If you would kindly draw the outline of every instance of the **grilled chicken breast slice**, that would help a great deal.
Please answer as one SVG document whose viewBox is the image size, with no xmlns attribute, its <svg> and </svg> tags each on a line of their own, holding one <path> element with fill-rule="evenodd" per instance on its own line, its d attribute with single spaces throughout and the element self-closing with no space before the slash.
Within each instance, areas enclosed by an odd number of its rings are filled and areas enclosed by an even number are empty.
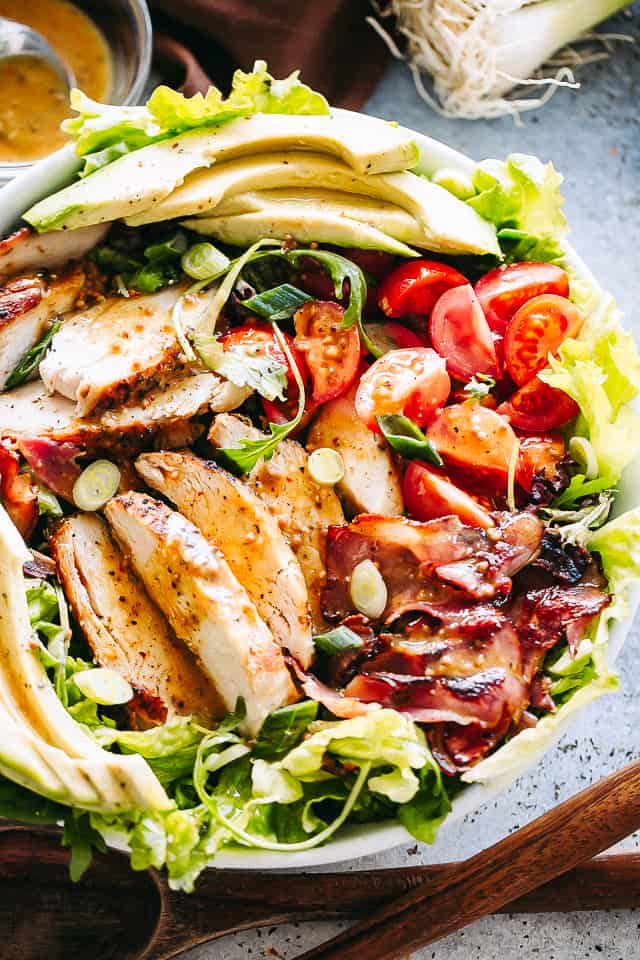
<svg viewBox="0 0 640 960">
<path fill-rule="evenodd" d="M 71 310 L 83 288 L 86 276 L 82 267 L 76 267 L 49 282 L 38 276 L 25 276 L 14 279 L 0 289 L 0 390 L 4 387 L 10 375 L 23 357 L 42 337 L 51 321 L 56 317 Z"/>
<path fill-rule="evenodd" d="M 76 402 L 76 415 L 83 417 L 95 411 L 134 400 L 155 385 L 167 382 L 173 375 L 182 355 L 172 316 L 173 307 L 185 291 L 183 285 L 166 288 L 155 294 L 128 298 L 113 296 L 92 307 L 69 316 L 52 341 L 51 348 L 40 365 L 40 375 L 48 389 Z M 181 322 L 187 330 L 206 329 L 208 311 L 216 289 L 211 289 L 184 299 Z"/>
<path fill-rule="evenodd" d="M 109 230 L 111 224 L 102 224 L 70 231 L 58 231 L 40 235 L 32 228 L 24 226 L 0 241 L 0 280 L 25 272 L 57 269 L 71 261 L 81 259 L 101 241 Z"/>
<path fill-rule="evenodd" d="M 239 697 L 244 698 L 247 710 L 243 728 L 248 735 L 255 735 L 270 712 L 295 698 L 296 693 L 281 651 L 244 589 L 234 576 L 220 550 L 211 546 L 191 522 L 162 503 L 144 494 L 134 492 L 116 497 L 107 504 L 105 512 L 117 540 L 178 637 L 187 644 L 218 691 L 227 709 L 232 711 Z"/>
<path fill-rule="evenodd" d="M 217 465 L 187 453 L 160 452 L 141 455 L 136 462 L 136 468 L 149 486 L 174 503 L 179 511 L 196 525 L 211 544 L 221 550 L 233 573 L 245 589 L 280 646 L 288 649 L 305 668 L 310 664 L 314 650 L 306 584 L 299 564 L 281 531 L 277 520 L 262 500 L 247 486 Z"/>
<path fill-rule="evenodd" d="M 113 669 L 130 682 L 137 695 L 128 707 L 133 721 L 140 727 L 178 715 L 193 715 L 206 724 L 224 713 L 224 706 L 218 694 L 185 645 L 178 641 L 166 621 L 126 562 L 103 520 L 92 514 L 80 514 L 62 521 L 52 536 L 52 550 L 66 597 L 98 664 Z"/>
<path fill-rule="evenodd" d="M 331 525 L 343 525 L 345 520 L 340 502 L 332 488 L 317 485 L 307 470 L 307 453 L 297 441 L 285 440 L 278 445 L 271 460 L 259 462 L 244 480 L 268 507 L 278 521 L 279 526 L 297 558 L 307 585 L 314 628 L 317 633 L 327 625 L 320 611 L 320 593 L 326 581 L 326 530 Z M 258 439 L 262 434 L 243 418 L 222 413 L 214 419 L 209 435 L 210 441 L 215 448 L 238 447 L 242 438 Z"/>
<path fill-rule="evenodd" d="M 187 424 L 194 417 L 211 408 L 214 412 L 233 410 L 242 404 L 250 392 L 247 388 L 240 388 L 211 372 L 201 373 L 178 373 L 172 381 L 147 393 L 137 404 L 115 408 L 95 417 L 78 418 L 74 402 L 58 394 L 49 394 L 41 380 L 29 383 L 0 395 L 0 438 L 14 440 L 26 437 L 45 437 L 62 442 L 68 441 L 83 445 L 90 452 L 102 450 L 135 451 L 150 445 L 149 440 L 162 433 L 164 449 L 173 430 Z M 184 434 L 182 434 L 177 446 L 184 445 Z"/>
<path fill-rule="evenodd" d="M 399 471 L 384 440 L 369 430 L 356 414 L 354 403 L 355 388 L 340 396 L 322 405 L 310 428 L 307 439 L 307 450 L 312 451 L 321 447 L 333 448 L 341 454 L 345 467 L 344 477 L 337 485 L 337 489 L 348 511 L 353 515 L 365 513 L 399 516 L 403 514 L 404 510 Z"/>
</svg>

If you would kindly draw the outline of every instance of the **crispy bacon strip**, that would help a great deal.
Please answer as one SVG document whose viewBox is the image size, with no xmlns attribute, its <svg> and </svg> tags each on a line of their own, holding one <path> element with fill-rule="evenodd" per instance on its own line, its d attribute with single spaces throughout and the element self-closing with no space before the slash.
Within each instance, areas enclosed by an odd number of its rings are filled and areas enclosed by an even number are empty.
<svg viewBox="0 0 640 960">
<path fill-rule="evenodd" d="M 374 703 L 366 703 L 328 686 L 311 674 L 305 672 L 293 658 L 287 658 L 287 663 L 293 670 L 300 685 L 307 696 L 311 699 L 321 704 L 335 716 L 341 719 L 348 719 L 380 709 L 380 704 Z"/>
<path fill-rule="evenodd" d="M 56 494 L 71 502 L 73 498 L 73 487 L 82 470 L 76 462 L 82 452 L 80 448 L 69 442 L 59 442 L 43 437 L 37 438 L 26 438 L 20 441 L 19 446 L 20 451 L 38 479 Z"/>
</svg>

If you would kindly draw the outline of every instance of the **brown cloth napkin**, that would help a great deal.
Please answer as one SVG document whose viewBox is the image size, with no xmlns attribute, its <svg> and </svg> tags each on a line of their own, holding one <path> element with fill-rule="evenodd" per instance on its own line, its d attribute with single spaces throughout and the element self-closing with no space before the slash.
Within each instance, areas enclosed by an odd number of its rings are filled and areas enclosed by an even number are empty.
<svg viewBox="0 0 640 960">
<path fill-rule="evenodd" d="M 168 68 L 168 80 L 189 94 L 206 89 L 209 79 L 226 90 L 234 68 L 250 69 L 255 59 L 265 59 L 273 76 L 282 77 L 299 68 L 303 81 L 323 93 L 333 105 L 356 109 L 362 106 L 380 78 L 388 59 L 387 47 L 364 20 L 371 11 L 370 0 L 251 0 L 150 0 L 156 34 L 155 52 L 163 69 Z"/>
</svg>

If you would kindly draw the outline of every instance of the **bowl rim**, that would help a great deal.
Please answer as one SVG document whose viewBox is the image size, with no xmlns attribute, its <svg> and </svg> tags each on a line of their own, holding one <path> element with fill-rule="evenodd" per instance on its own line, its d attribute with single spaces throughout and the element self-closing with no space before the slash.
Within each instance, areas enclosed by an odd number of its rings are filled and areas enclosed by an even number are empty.
<svg viewBox="0 0 640 960">
<path fill-rule="evenodd" d="M 346 826 L 325 845 L 297 853 L 285 853 L 238 848 L 221 851 L 212 863 L 215 868 L 268 870 L 277 869 L 298 869 L 345 862 L 392 849 L 406 842 L 416 842 L 411 834 L 395 820 L 378 823 Z M 10 231 L 29 206 L 70 181 L 79 166 L 79 160 L 70 145 L 48 157 L 38 161 L 16 179 L 0 188 L 0 237 Z M 548 750 L 555 745 L 586 704 L 574 712 L 562 718 L 548 738 L 515 768 L 490 783 L 472 783 L 453 801 L 452 810 L 439 830 L 444 831 L 452 824 L 504 792 L 523 774 L 534 767 Z M 421 173 L 430 174 L 444 166 L 456 168 L 466 174 L 471 173 L 477 162 L 448 145 L 403 126 L 415 138 L 420 154 L 416 170 Z M 608 651 L 610 662 L 614 662 L 632 626 L 634 615 L 640 604 L 640 582 L 636 582 L 630 590 L 628 618 L 611 625 Z M 614 508 L 614 515 L 640 504 L 640 457 L 624 473 Z M 601 289 L 589 268 L 570 244 L 565 244 L 567 259 L 579 276 Z M 333 114 L 348 117 L 353 111 L 334 109 Z M 114 846 L 120 846 L 114 837 Z"/>
</svg>

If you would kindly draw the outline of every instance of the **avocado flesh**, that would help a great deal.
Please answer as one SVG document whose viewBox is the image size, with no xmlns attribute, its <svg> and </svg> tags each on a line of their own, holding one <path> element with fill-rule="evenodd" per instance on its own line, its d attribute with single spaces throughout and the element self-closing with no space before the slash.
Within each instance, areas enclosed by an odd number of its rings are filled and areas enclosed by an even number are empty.
<svg viewBox="0 0 640 960">
<path fill-rule="evenodd" d="M 385 222 L 384 214 L 376 220 L 371 211 L 366 211 L 371 215 L 368 221 L 349 217 L 349 207 L 318 201 L 313 204 L 296 199 L 265 202 L 259 210 L 227 216 L 189 219 L 181 222 L 187 228 L 231 245 L 246 246 L 263 237 L 281 239 L 290 236 L 303 243 L 317 242 L 334 244 L 339 246 L 381 250 L 403 257 L 417 257 L 417 253 L 404 243 L 387 234 L 378 224 Z M 387 220 L 397 219 L 396 213 L 392 211 Z M 355 208 L 352 212 L 363 214 L 364 210 Z"/>
<path fill-rule="evenodd" d="M 0 506 L 0 697 L 0 773 L 37 793 L 66 804 L 106 813 L 114 813 L 132 809 L 166 809 L 172 805 L 151 769 L 140 756 L 121 756 L 102 750 L 69 715 L 56 695 L 33 644 L 22 567 L 30 555 L 5 510 Z"/>
<path fill-rule="evenodd" d="M 418 147 L 407 133 L 374 118 L 360 116 L 347 120 L 335 116 L 257 115 L 236 119 L 224 125 L 191 132 L 141 148 L 114 161 L 106 167 L 42 200 L 24 214 L 24 219 L 40 232 L 77 228 L 134 215 L 159 202 L 181 185 L 188 174 L 214 163 L 252 154 L 284 149 L 299 150 L 303 149 L 336 155 L 360 174 L 407 169 L 417 161 Z"/>
<path fill-rule="evenodd" d="M 291 200 L 310 188 L 355 194 L 395 205 L 410 215 L 421 224 L 421 240 L 411 240 L 404 234 L 397 238 L 435 252 L 457 254 L 466 253 L 499 255 L 499 248 L 494 225 L 482 219 L 472 208 L 443 189 L 418 175 L 408 171 L 362 176 L 335 158 L 293 151 L 246 158 L 198 171 L 187 178 L 184 184 L 162 201 L 126 221 L 130 226 L 187 216 L 210 217 L 227 214 L 225 205 L 247 193 L 278 189 L 290 189 Z"/>
</svg>

